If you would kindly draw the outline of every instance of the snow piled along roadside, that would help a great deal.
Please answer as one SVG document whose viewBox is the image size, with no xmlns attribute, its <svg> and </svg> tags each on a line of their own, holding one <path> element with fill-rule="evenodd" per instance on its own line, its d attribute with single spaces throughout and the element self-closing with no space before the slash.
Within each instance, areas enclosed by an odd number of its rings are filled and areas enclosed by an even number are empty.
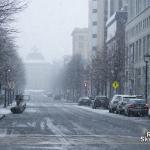
<svg viewBox="0 0 150 150">
<path fill-rule="evenodd" d="M 11 113 L 10 109 L 2 108 L 0 108 L 0 115 L 6 115 Z"/>
</svg>

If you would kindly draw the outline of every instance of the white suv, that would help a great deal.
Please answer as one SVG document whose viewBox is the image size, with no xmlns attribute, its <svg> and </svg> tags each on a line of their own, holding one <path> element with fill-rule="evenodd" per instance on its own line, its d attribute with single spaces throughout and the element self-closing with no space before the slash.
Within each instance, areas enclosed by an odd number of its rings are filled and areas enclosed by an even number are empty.
<svg viewBox="0 0 150 150">
<path fill-rule="evenodd" d="M 109 112 L 113 112 L 112 113 L 117 111 L 117 109 L 118 103 L 122 102 L 127 98 L 138 98 L 134 95 L 114 95 L 110 103 L 109 104 Z"/>
</svg>

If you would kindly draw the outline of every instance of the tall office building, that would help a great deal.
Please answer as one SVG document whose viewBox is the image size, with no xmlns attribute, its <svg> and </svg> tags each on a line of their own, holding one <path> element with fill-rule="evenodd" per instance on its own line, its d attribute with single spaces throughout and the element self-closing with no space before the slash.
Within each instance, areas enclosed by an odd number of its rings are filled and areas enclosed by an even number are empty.
<svg viewBox="0 0 150 150">
<path fill-rule="evenodd" d="M 107 35 L 106 32 L 106 25 L 107 19 L 108 19 L 117 11 L 123 8 L 126 9 L 127 4 L 127 0 L 89 0 L 89 42 L 91 43 L 89 43 L 91 55 L 91 57 L 95 57 L 98 51 L 102 52 L 105 48 L 105 43 Z"/>
<path fill-rule="evenodd" d="M 126 93 L 144 95 L 145 85 L 145 69 L 144 56 L 146 53 L 150 53 L 150 0 L 130 0 L 128 4 L 128 22 L 126 26 L 126 72 L 125 70 L 126 76 Z M 150 86 L 150 81 L 149 79 L 148 86 L 148 92 L 149 94 Z M 149 78 L 150 80 L 150 75 Z"/>
<path fill-rule="evenodd" d="M 98 48 L 97 34 L 98 32 L 98 0 L 89 0 L 89 41 L 90 55 L 92 59 L 95 57 L 96 57 L 96 55 Z"/>
<path fill-rule="evenodd" d="M 103 52 L 105 49 L 106 51 L 105 47 L 106 35 L 107 37 L 106 27 L 107 17 L 108 11 L 107 7 L 108 9 L 108 0 L 98 0 L 98 28 L 97 33 L 98 31 L 97 36 L 98 45 L 97 43 L 98 49 L 100 52 Z"/>
<path fill-rule="evenodd" d="M 89 56 L 90 58 L 89 53 L 89 32 L 88 28 L 76 28 L 72 33 L 72 38 L 73 38 L 72 42 L 73 48 L 73 55 L 77 55 L 81 56 L 82 59 L 85 64 L 89 63 Z"/>
</svg>

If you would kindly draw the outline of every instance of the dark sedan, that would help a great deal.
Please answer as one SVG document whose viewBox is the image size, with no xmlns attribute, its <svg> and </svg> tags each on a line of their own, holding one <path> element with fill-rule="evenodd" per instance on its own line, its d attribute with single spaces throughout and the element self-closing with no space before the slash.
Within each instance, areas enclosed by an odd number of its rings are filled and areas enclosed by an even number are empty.
<svg viewBox="0 0 150 150">
<path fill-rule="evenodd" d="M 95 109 L 98 107 L 103 107 L 107 109 L 109 104 L 109 99 L 105 96 L 96 96 L 93 102 L 92 103 L 92 108 Z"/>
<path fill-rule="evenodd" d="M 91 105 L 91 101 L 89 97 L 80 97 L 78 101 L 78 105 L 81 105 L 79 106 L 84 105 L 90 106 Z"/>
<path fill-rule="evenodd" d="M 127 103 L 124 108 L 125 112 L 124 111 L 125 115 L 130 116 L 134 115 L 135 117 L 135 115 L 142 116 L 147 116 L 148 114 L 148 104 L 145 103 L 147 102 L 143 99 L 130 99 Z"/>
</svg>

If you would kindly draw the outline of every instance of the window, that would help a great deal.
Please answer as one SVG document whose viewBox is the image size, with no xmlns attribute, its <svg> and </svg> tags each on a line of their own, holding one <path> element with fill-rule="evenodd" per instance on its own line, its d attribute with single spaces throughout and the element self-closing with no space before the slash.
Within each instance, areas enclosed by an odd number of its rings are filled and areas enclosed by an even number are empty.
<svg viewBox="0 0 150 150">
<path fill-rule="evenodd" d="M 97 22 L 95 21 L 92 23 L 95 27 L 97 24 Z"/>
<path fill-rule="evenodd" d="M 93 13 L 97 13 L 97 9 L 93 9 L 92 11 Z"/>
<path fill-rule="evenodd" d="M 137 62 L 139 58 L 138 49 L 138 40 L 136 43 L 136 51 L 135 53 L 136 59 Z"/>
<path fill-rule="evenodd" d="M 93 38 L 97 38 L 97 34 L 93 34 L 92 36 Z"/>
<path fill-rule="evenodd" d="M 119 0 L 119 9 L 121 9 L 122 8 L 123 4 L 122 0 Z"/>
<path fill-rule="evenodd" d="M 140 61 L 142 59 L 141 55 L 142 57 L 141 52 L 141 38 L 139 41 L 139 59 Z"/>
<path fill-rule="evenodd" d="M 97 47 L 95 46 L 91 48 L 93 49 L 91 50 L 96 51 L 97 49 Z"/>
<path fill-rule="evenodd" d="M 150 34 L 148 35 L 147 36 L 147 51 L 149 51 L 150 53 Z"/>
<path fill-rule="evenodd" d="M 110 16 L 114 14 L 114 0 L 110 0 L 110 7 L 111 5 L 110 10 Z"/>
<path fill-rule="evenodd" d="M 143 40 L 143 56 L 146 52 L 146 37 L 144 37 Z"/>
</svg>

